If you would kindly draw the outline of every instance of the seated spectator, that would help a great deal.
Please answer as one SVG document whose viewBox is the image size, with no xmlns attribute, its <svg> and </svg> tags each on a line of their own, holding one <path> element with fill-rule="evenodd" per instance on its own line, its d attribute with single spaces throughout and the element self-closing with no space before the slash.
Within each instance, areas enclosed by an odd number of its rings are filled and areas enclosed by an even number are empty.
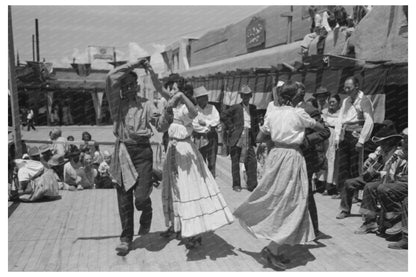
<svg viewBox="0 0 416 277">
<path fill-rule="evenodd" d="M 32 160 L 36 161 L 40 161 L 40 152 L 38 147 L 34 146 L 30 148 L 28 152 L 29 159 Z"/>
<path fill-rule="evenodd" d="M 394 153 L 391 160 L 389 161 L 390 167 L 385 174 L 383 183 L 378 188 L 377 192 L 379 201 L 381 206 L 380 223 L 380 232 L 390 236 L 394 236 L 399 235 L 402 230 L 402 224 L 403 216 L 402 203 L 408 195 L 408 162 L 407 164 L 408 156 L 408 127 L 402 131 L 403 138 L 402 143 L 402 148 Z M 390 174 L 386 173 L 390 171 Z"/>
<path fill-rule="evenodd" d="M 103 153 L 104 159 L 100 164 L 98 168 L 98 174 L 96 180 L 96 188 L 114 188 L 115 181 L 111 176 L 109 172 L 111 161 L 111 155 L 108 151 L 104 151 Z"/>
<path fill-rule="evenodd" d="M 75 140 L 73 136 L 71 135 L 70 134 L 67 138 L 67 141 L 74 141 Z"/>
<path fill-rule="evenodd" d="M 341 190 L 341 201 L 340 206 L 341 212 L 337 215 L 336 219 L 343 219 L 350 215 L 350 212 L 352 204 L 352 200 L 354 193 L 361 189 L 374 191 L 373 187 L 376 187 L 380 184 L 382 171 L 385 171 L 387 166 L 389 166 L 386 162 L 390 159 L 396 150 L 396 147 L 401 138 L 395 129 L 387 127 L 382 127 L 371 140 L 379 145 L 375 153 L 370 154 L 363 166 L 363 172 L 361 176 L 346 180 Z M 367 216 L 363 225 L 356 233 L 362 233 L 375 232 L 378 228 L 377 224 L 374 217 L 373 212 L 367 214 Z M 361 208 L 364 208 L 368 210 L 374 210 L 375 208 L 371 208 L 371 200 L 363 200 Z"/>
<path fill-rule="evenodd" d="M 45 168 L 49 168 L 48 162 L 52 156 L 52 151 L 49 145 L 48 144 L 44 144 L 39 147 L 40 156 L 40 160 L 44 166 Z"/>
<path fill-rule="evenodd" d="M 57 179 L 59 189 L 62 190 L 75 190 L 75 186 L 70 186 L 63 181 L 64 180 L 63 175 L 63 169 L 64 165 L 69 160 L 65 159 L 64 155 L 59 154 L 55 154 L 49 159 L 48 164 L 49 168 L 53 170 L 55 175 L 56 181 Z"/>
<path fill-rule="evenodd" d="M 99 147 L 97 143 L 94 141 L 92 141 L 92 138 L 90 133 L 85 131 L 85 132 L 82 133 L 82 139 L 84 142 L 84 144 L 81 144 L 80 147 L 80 151 L 83 153 L 89 153 L 93 158 L 96 151 L 99 151 Z"/>
<path fill-rule="evenodd" d="M 62 132 L 60 128 L 54 128 L 50 133 L 50 138 L 52 141 L 52 153 L 54 154 L 58 154 L 65 155 L 68 150 L 67 138 L 62 137 Z"/>
<path fill-rule="evenodd" d="M 401 206 L 400 203 L 407 194 L 407 183 L 398 183 L 388 184 L 395 180 L 398 175 L 403 173 L 403 169 L 407 168 L 407 160 L 405 159 L 403 150 L 397 145 L 403 137 L 392 132 L 392 134 L 380 138 L 374 137 L 373 141 L 379 145 L 386 154 L 383 170 L 378 171 L 371 164 L 363 175 L 375 176 L 380 178 L 375 182 L 367 183 L 364 187 L 363 196 L 363 200 L 361 205 L 360 212 L 363 216 L 364 222 L 360 228 L 354 233 L 359 234 L 364 234 L 370 232 L 375 225 L 379 231 L 384 232 L 385 228 L 377 225 L 377 198 L 384 199 L 383 195 L 387 194 L 388 201 L 393 193 L 401 196 L 396 206 L 397 216 L 396 214 L 397 220 L 392 220 L 394 223 L 400 221 Z M 384 211 L 380 217 L 383 218 Z M 386 191 L 389 193 L 384 193 Z"/>
<path fill-rule="evenodd" d="M 84 189 L 82 185 L 81 184 L 82 178 L 78 175 L 79 169 L 80 169 L 82 165 L 80 161 L 80 156 L 81 152 L 76 148 L 73 149 L 73 151 L 67 153 L 66 157 L 69 158 L 69 162 L 64 165 L 64 182 L 70 186 L 72 186 L 77 189 L 79 190 L 83 190 Z"/>
<path fill-rule="evenodd" d="M 84 155 L 83 168 L 82 168 L 84 172 L 83 171 L 84 176 L 82 176 L 82 184 L 83 188 L 95 188 L 96 184 L 95 185 L 95 180 L 97 176 L 97 170 L 92 166 L 93 160 L 90 154 L 86 154 Z"/>
<path fill-rule="evenodd" d="M 304 56 L 308 56 L 309 52 L 309 47 L 311 43 L 315 38 L 319 36 L 318 47 L 318 54 L 323 54 L 324 43 L 328 33 L 332 30 L 328 22 L 328 18 L 330 17 L 330 14 L 327 10 L 323 11 L 321 16 L 317 11 L 317 7 L 311 6 L 309 9 L 309 13 L 311 17 L 312 22 L 311 33 L 306 35 L 303 40 L 301 46 L 301 54 Z"/>
<path fill-rule="evenodd" d="M 15 163 L 18 170 L 17 174 L 18 186 L 20 188 L 20 192 L 18 194 L 19 199 L 23 201 L 27 201 L 31 202 L 36 201 L 51 199 L 55 198 L 59 196 L 58 189 L 59 189 L 57 181 L 52 170 L 43 167 L 42 163 L 40 161 L 30 160 L 16 160 Z"/>
</svg>

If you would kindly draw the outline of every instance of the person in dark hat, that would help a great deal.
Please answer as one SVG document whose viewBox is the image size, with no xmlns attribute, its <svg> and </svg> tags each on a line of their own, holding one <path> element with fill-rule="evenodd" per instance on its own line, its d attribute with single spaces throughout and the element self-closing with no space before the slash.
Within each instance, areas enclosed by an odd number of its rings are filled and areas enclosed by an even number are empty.
<svg viewBox="0 0 416 277">
<path fill-rule="evenodd" d="M 221 116 L 221 121 L 224 121 L 226 134 L 225 139 L 226 146 L 230 147 L 230 153 L 232 165 L 232 186 L 234 191 L 239 192 L 241 191 L 240 169 L 240 159 L 243 159 L 245 165 L 247 178 L 247 186 L 249 191 L 253 191 L 257 185 L 257 162 L 255 152 L 253 147 L 256 146 L 256 138 L 259 128 L 257 113 L 257 109 L 255 105 L 249 104 L 249 102 L 252 97 L 252 92 L 249 86 L 243 85 L 238 92 L 243 102 L 234 105 L 224 111 Z"/>
<path fill-rule="evenodd" d="M 374 195 L 377 190 L 377 188 L 383 180 L 382 178 L 382 172 L 386 171 L 387 167 L 389 166 L 389 162 L 398 150 L 397 147 L 402 138 L 402 136 L 394 129 L 386 126 L 382 128 L 373 136 L 372 141 L 379 146 L 374 153 L 371 153 L 365 162 L 362 169 L 363 173 L 361 176 L 346 180 L 343 187 L 341 189 L 341 195 L 340 212 L 336 218 L 339 219 L 343 219 L 350 215 L 353 195 L 356 191 L 364 189 L 363 199 L 360 210 L 363 215 L 364 213 L 364 224 L 354 233 L 363 234 L 377 231 L 378 226 L 375 220 L 376 216 L 375 212 L 376 208 L 376 196 Z"/>
<path fill-rule="evenodd" d="M 327 88 L 321 86 L 321 87 L 318 88 L 314 94 L 313 92 L 313 96 L 317 101 L 318 109 L 321 113 L 323 109 L 328 107 L 328 102 L 330 94 L 330 93 Z"/>
<path fill-rule="evenodd" d="M 194 95 L 198 104 L 196 107 L 198 111 L 198 115 L 193 121 L 193 125 L 194 133 L 193 131 L 194 142 L 198 148 L 205 162 L 207 162 L 209 169 L 214 177 L 216 176 L 215 170 L 216 164 L 216 160 L 218 149 L 218 134 L 216 129 L 220 122 L 220 118 L 219 113 L 216 108 L 212 105 L 208 103 L 208 91 L 202 86 L 194 89 Z"/>
<path fill-rule="evenodd" d="M 378 187 L 377 192 L 379 202 L 382 207 L 380 217 L 380 232 L 383 233 L 383 232 L 392 239 L 396 238 L 401 240 L 396 244 L 389 245 L 388 248 L 401 249 L 407 249 L 407 240 L 408 236 L 407 223 L 407 201 L 404 200 L 408 197 L 408 128 L 405 128 L 402 132 L 403 140 L 402 138 L 401 145 L 402 148 L 395 152 L 390 162 L 390 169 L 386 171 L 386 175 L 384 178 L 384 182 Z"/>
<path fill-rule="evenodd" d="M 301 148 L 305 159 L 308 178 L 308 207 L 314 229 L 315 235 L 318 239 L 321 234 L 319 228 L 317 207 L 314 198 L 314 193 L 312 183 L 313 176 L 322 170 L 327 168 L 327 162 L 325 154 L 325 141 L 329 138 L 330 134 L 329 128 L 325 126 L 319 110 L 309 104 L 302 107 L 309 116 L 325 127 L 321 130 L 315 130 L 311 128 L 307 128 L 305 131 L 305 137 L 301 145 Z M 321 192 L 326 187 L 317 180 L 315 182 L 316 186 L 316 190 Z"/>
</svg>

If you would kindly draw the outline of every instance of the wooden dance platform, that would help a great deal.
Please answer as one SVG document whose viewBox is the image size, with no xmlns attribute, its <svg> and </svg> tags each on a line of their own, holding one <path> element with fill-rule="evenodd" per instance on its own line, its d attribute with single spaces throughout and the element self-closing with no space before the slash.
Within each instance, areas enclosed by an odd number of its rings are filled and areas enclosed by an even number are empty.
<svg viewBox="0 0 416 277">
<path fill-rule="evenodd" d="M 255 238 L 242 229 L 237 221 L 214 232 L 203 235 L 202 246 L 189 252 L 179 240 L 162 238 L 159 233 L 165 229 L 160 189 L 154 189 L 152 196 L 154 215 L 150 233 L 144 236 L 134 236 L 133 250 L 126 256 L 117 256 L 114 248 L 118 244 L 121 227 L 119 219 L 115 189 L 106 190 L 60 191 L 61 199 L 49 202 L 33 203 L 9 203 L 8 236 L 8 271 L 262 271 L 274 270 L 261 262 L 259 252 L 268 242 Z M 286 247 L 288 257 L 292 260 L 286 271 L 408 271 L 408 250 L 394 250 L 387 248 L 388 241 L 373 234 L 355 235 L 353 231 L 361 225 L 361 218 L 358 214 L 359 205 L 354 204 L 352 212 L 356 215 L 342 220 L 335 219 L 340 200 L 334 200 L 327 196 L 316 194 L 320 228 L 327 236 L 319 241 L 300 246 Z M 250 194 L 247 190 L 237 193 L 231 189 L 231 163 L 229 157 L 218 156 L 217 167 L 217 181 L 232 211 Z M 139 231 L 138 212 L 135 214 L 135 231 Z"/>
</svg>

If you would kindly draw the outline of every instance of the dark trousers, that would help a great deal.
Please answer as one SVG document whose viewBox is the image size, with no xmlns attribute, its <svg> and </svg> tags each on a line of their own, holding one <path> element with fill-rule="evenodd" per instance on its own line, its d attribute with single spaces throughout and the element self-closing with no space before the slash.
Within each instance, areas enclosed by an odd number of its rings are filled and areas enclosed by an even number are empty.
<svg viewBox="0 0 416 277">
<path fill-rule="evenodd" d="M 246 159 L 244 163 L 246 168 L 248 190 L 253 190 L 257 185 L 257 162 L 253 146 L 249 146 L 247 152 Z M 232 165 L 232 171 L 233 187 L 241 187 L 240 172 L 240 165 L 239 165 L 242 148 L 235 146 L 231 146 L 230 152 Z"/>
<path fill-rule="evenodd" d="M 340 207 L 341 211 L 344 211 L 349 213 L 351 211 L 352 201 L 354 194 L 356 191 L 364 189 L 364 188 L 368 183 L 369 187 L 374 185 L 371 183 L 380 183 L 380 181 L 373 182 L 365 182 L 361 176 L 360 177 L 349 179 L 345 181 L 343 186 L 341 189 L 341 200 Z"/>
<path fill-rule="evenodd" d="M 208 165 L 208 167 L 214 178 L 216 175 L 215 170 L 216 166 L 216 162 L 218 149 L 218 135 L 216 131 L 210 131 L 212 132 L 208 132 L 207 137 L 208 141 L 208 145 L 205 146 L 200 148 L 199 150 L 204 160 Z"/>
<path fill-rule="evenodd" d="M 318 215 L 317 210 L 316 203 L 314 199 L 313 191 L 312 186 L 312 174 L 314 173 L 308 173 L 308 208 L 311 219 L 313 226 L 315 235 L 318 235 L 319 231 Z"/>
<path fill-rule="evenodd" d="M 377 213 L 378 193 L 378 189 L 381 184 L 381 181 L 375 182 L 370 182 L 365 185 L 363 189 L 363 197 L 360 209 L 360 213 L 364 215 L 366 223 L 367 222 L 376 221 L 377 217 Z"/>
<path fill-rule="evenodd" d="M 344 140 L 339 143 L 338 156 L 339 154 L 339 161 L 338 184 L 342 184 L 348 179 L 355 178 L 359 176 L 359 171 L 358 167 L 359 159 L 359 153 L 355 150 L 355 146 L 358 141 L 358 139 L 354 137 L 350 131 L 345 131 Z"/>
<path fill-rule="evenodd" d="M 27 131 L 30 131 L 30 128 L 34 129 L 32 130 L 36 130 L 36 129 L 34 125 L 34 121 L 33 118 L 28 120 Z"/>
<path fill-rule="evenodd" d="M 123 186 L 116 186 L 119 211 L 122 228 L 122 232 L 120 237 L 120 241 L 131 242 L 134 234 L 134 218 L 133 193 L 135 198 L 134 203 L 137 210 L 142 211 L 140 218 L 140 224 L 144 226 L 150 226 L 152 218 L 152 204 L 150 196 L 152 189 L 152 175 L 153 153 L 150 145 L 126 145 L 126 147 L 134 165 L 139 175 L 134 186 L 126 192 Z"/>
<path fill-rule="evenodd" d="M 404 198 L 408 196 L 408 183 L 396 181 L 392 183 L 381 184 L 378 189 L 378 193 L 381 207 L 383 212 L 387 220 L 390 220 L 401 215 L 402 213 L 402 202 Z"/>
</svg>

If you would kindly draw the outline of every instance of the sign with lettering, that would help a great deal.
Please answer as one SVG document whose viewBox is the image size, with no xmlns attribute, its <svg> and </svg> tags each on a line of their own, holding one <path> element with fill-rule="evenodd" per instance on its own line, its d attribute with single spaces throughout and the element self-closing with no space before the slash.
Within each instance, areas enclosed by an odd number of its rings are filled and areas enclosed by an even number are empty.
<svg viewBox="0 0 416 277">
<path fill-rule="evenodd" d="M 248 49 L 262 45 L 265 41 L 265 23 L 263 19 L 257 17 L 253 17 L 246 29 L 246 46 Z"/>
</svg>

